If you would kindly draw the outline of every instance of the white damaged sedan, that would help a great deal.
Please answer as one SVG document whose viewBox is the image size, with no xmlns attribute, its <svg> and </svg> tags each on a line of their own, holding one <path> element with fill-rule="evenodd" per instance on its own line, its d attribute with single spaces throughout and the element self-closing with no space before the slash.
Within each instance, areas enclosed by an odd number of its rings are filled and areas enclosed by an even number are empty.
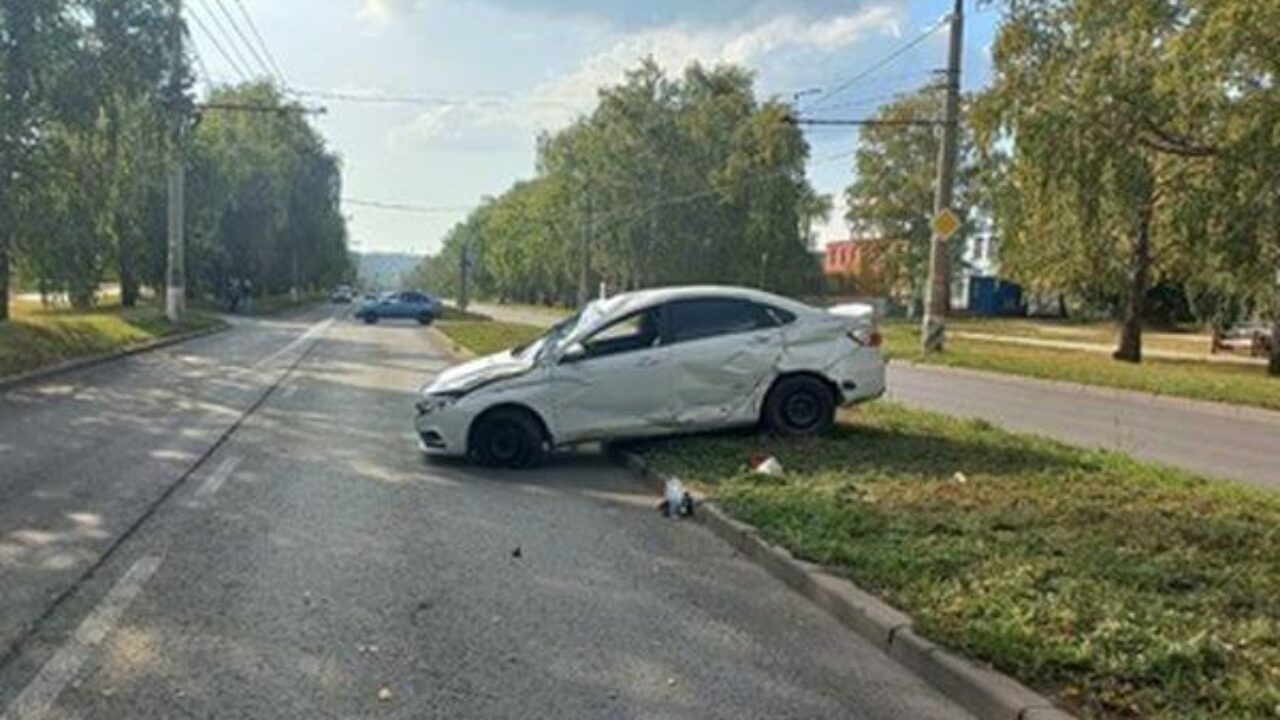
<svg viewBox="0 0 1280 720">
<path fill-rule="evenodd" d="M 831 427 L 837 405 L 850 405 L 880 397 L 886 388 L 879 334 L 870 305 L 846 305 L 824 310 L 765 292 L 738 287 L 694 286 L 637 291 L 590 303 L 530 344 L 449 368 L 421 391 L 415 425 L 422 450 L 430 454 L 467 455 L 485 464 L 522 468 L 536 463 L 551 449 L 576 443 L 656 436 L 759 424 L 782 435 L 811 435 Z"/>
</svg>

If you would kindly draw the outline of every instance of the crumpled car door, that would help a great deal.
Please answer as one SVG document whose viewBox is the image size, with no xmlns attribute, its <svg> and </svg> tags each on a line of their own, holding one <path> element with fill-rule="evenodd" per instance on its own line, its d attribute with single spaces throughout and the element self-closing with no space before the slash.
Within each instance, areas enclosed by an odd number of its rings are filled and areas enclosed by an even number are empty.
<svg viewBox="0 0 1280 720">
<path fill-rule="evenodd" d="M 675 422 L 683 429 L 709 428 L 753 419 L 758 412 L 758 401 L 772 379 L 783 349 L 781 330 L 775 327 L 681 342 L 671 346 L 672 386 L 671 392 Z"/>
</svg>

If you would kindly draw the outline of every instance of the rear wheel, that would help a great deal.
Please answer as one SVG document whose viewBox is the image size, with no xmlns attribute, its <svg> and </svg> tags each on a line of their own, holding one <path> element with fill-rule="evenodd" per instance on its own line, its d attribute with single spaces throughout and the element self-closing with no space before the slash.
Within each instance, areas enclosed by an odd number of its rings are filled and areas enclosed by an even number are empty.
<svg viewBox="0 0 1280 720">
<path fill-rule="evenodd" d="M 481 416 L 471 434 L 469 450 L 480 463 L 489 466 L 519 469 L 534 466 L 541 461 L 545 453 L 545 442 L 538 422 L 528 412 L 512 408 L 496 410 Z"/>
<path fill-rule="evenodd" d="M 811 376 L 796 376 L 781 379 L 770 392 L 765 401 L 762 416 L 765 426 L 777 434 L 791 437 L 816 435 L 827 430 L 833 425 L 836 405 L 831 389 L 821 381 Z"/>
<path fill-rule="evenodd" d="M 366 324 L 373 324 L 377 323 L 379 318 L 376 314 L 370 313 L 366 313 L 362 318 Z"/>
<path fill-rule="evenodd" d="M 422 314 L 417 317 L 418 322 L 423 325 L 430 325 L 433 319 L 430 314 Z"/>
</svg>

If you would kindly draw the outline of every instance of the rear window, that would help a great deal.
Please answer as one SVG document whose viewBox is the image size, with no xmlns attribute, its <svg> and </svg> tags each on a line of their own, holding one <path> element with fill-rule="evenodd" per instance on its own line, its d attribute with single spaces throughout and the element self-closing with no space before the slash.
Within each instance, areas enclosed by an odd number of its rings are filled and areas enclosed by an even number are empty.
<svg viewBox="0 0 1280 720">
<path fill-rule="evenodd" d="M 744 332 L 776 326 L 779 320 L 771 315 L 768 308 L 750 301 L 724 298 L 676 301 L 669 305 L 670 331 L 673 343 Z"/>
</svg>

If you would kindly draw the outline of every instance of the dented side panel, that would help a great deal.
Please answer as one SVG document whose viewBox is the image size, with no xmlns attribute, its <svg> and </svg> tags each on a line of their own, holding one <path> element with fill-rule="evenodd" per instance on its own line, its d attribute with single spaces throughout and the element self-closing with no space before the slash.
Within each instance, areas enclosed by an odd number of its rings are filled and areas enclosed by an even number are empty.
<svg viewBox="0 0 1280 720">
<path fill-rule="evenodd" d="M 776 328 L 685 342 L 673 346 L 673 371 L 672 394 L 675 420 L 682 427 L 691 428 L 708 427 L 754 419 L 758 413 L 759 399 L 775 375 L 782 352 L 781 331 Z"/>
</svg>

